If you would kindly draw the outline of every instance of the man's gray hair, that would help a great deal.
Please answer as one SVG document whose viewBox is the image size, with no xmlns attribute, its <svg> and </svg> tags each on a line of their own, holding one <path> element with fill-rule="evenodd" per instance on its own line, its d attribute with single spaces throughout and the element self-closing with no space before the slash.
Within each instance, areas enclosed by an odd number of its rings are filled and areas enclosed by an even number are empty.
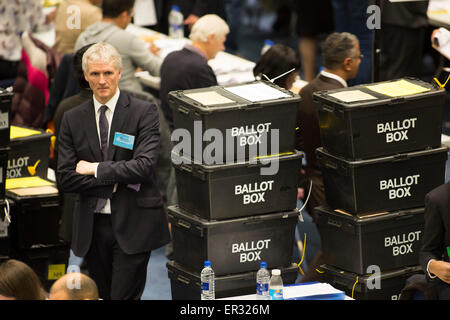
<svg viewBox="0 0 450 320">
<path fill-rule="evenodd" d="M 108 62 L 112 61 L 114 66 L 119 71 L 122 67 L 122 59 L 120 54 L 115 47 L 108 43 L 104 42 L 100 42 L 93 45 L 85 52 L 82 58 L 82 68 L 85 73 L 89 72 L 88 71 L 88 63 L 90 62 L 97 61 Z"/>
<path fill-rule="evenodd" d="M 224 35 L 228 34 L 230 31 L 229 27 L 225 21 L 217 15 L 213 14 L 207 14 L 198 19 L 194 24 L 190 33 L 189 38 L 194 41 L 206 42 L 209 35 L 213 34 L 217 36 Z"/>
<path fill-rule="evenodd" d="M 350 33 L 346 32 L 339 33 L 335 32 L 328 36 L 325 40 L 322 45 L 322 51 L 323 63 L 324 67 L 328 69 L 333 70 L 339 69 L 342 64 L 346 58 L 356 58 L 356 52 L 355 45 L 359 42 L 356 36 Z"/>
</svg>

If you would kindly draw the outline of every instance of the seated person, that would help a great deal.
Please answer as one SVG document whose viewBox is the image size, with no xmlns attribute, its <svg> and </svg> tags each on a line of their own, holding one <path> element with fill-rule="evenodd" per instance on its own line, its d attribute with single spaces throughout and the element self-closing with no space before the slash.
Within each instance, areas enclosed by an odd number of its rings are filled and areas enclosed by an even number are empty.
<svg viewBox="0 0 450 320">
<path fill-rule="evenodd" d="M 49 296 L 49 300 L 99 300 L 99 295 L 97 286 L 93 279 L 86 275 L 81 273 L 74 273 L 76 272 L 66 274 L 60 278 L 54 283 L 50 289 Z"/>
<path fill-rule="evenodd" d="M 217 79 L 212 69 L 208 64 L 208 60 L 214 59 L 218 52 L 225 49 L 224 45 L 229 28 L 225 21 L 216 15 L 209 14 L 200 18 L 194 25 L 189 36 L 192 41 L 192 45 L 188 44 L 181 50 L 172 52 L 165 58 L 161 68 L 161 76 L 160 95 L 162 110 L 171 130 L 173 130 L 173 116 L 168 101 L 168 92 L 176 90 L 183 90 L 208 87 L 217 85 Z"/>
<path fill-rule="evenodd" d="M 429 192 L 425 197 L 425 225 L 422 246 L 420 254 L 420 263 L 424 271 L 436 290 L 439 300 L 446 300 L 450 299 L 450 181 Z"/>
<path fill-rule="evenodd" d="M 46 296 L 41 283 L 37 275 L 29 266 L 22 262 L 14 259 L 10 259 L 0 264 L 0 300 L 45 300 Z"/>
<path fill-rule="evenodd" d="M 275 44 L 266 52 L 262 56 L 253 69 L 254 74 L 257 79 L 266 80 L 275 78 L 274 83 L 281 87 L 289 90 L 294 82 L 300 68 L 300 59 L 297 51 L 287 46 L 280 44 Z M 281 77 L 277 78 L 277 77 L 287 72 L 288 73 Z M 293 68 L 294 70 L 289 73 Z"/>
</svg>

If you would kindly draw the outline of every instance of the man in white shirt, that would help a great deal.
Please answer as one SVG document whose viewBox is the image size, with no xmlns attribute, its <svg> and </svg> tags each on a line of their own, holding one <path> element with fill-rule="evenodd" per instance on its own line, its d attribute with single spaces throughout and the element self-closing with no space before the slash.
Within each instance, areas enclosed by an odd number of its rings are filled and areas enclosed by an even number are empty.
<svg viewBox="0 0 450 320">
<path fill-rule="evenodd" d="M 122 73 L 121 56 L 113 46 L 105 42 L 101 42 L 90 47 L 83 56 L 83 72 L 93 92 L 93 98 L 70 110 L 64 114 L 58 139 L 58 164 L 57 173 L 58 185 L 62 192 L 78 193 L 78 198 L 74 210 L 72 241 L 71 245 L 75 255 L 86 259 L 90 277 L 97 283 L 101 299 L 140 299 L 144 289 L 146 280 L 147 266 L 151 251 L 170 242 L 167 219 L 160 194 L 156 185 L 155 166 L 159 153 L 159 123 L 156 105 L 135 98 L 119 90 L 118 83 Z"/>
<path fill-rule="evenodd" d="M 316 159 L 315 150 L 321 146 L 320 132 L 318 116 L 318 110 L 313 100 L 313 93 L 317 91 L 337 89 L 347 87 L 347 81 L 356 77 L 361 61 L 363 57 L 360 52 L 358 39 L 352 34 L 344 32 L 345 33 L 333 33 L 327 37 L 322 46 L 322 51 L 324 70 L 314 79 L 300 91 L 301 98 L 297 118 L 297 149 L 305 151 L 307 164 L 305 169 L 306 177 L 306 182 L 304 186 L 300 186 L 300 189 L 305 188 L 303 194 L 309 194 L 310 181 L 312 184 L 311 193 L 306 206 L 308 212 L 316 223 L 316 217 L 314 208 L 318 206 L 326 205 L 325 191 L 321 171 Z M 315 270 L 315 265 L 321 265 L 320 253 L 312 262 L 308 270 Z M 310 281 L 308 272 L 302 281 Z M 303 193 L 299 189 L 299 194 Z"/>
</svg>

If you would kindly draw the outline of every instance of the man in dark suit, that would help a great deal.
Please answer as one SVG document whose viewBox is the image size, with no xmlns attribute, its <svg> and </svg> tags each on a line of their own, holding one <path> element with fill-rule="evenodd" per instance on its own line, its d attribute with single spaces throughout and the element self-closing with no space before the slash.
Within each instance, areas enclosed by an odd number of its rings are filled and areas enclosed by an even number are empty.
<svg viewBox="0 0 450 320">
<path fill-rule="evenodd" d="M 347 87 L 347 81 L 356 77 L 362 57 L 359 47 L 359 43 L 356 36 L 345 32 L 343 33 L 333 33 L 326 38 L 322 46 L 322 50 L 324 69 L 316 78 L 300 90 L 301 100 L 297 119 L 298 129 L 297 149 L 305 151 L 307 163 L 305 171 L 308 181 L 312 181 L 312 188 L 311 195 L 307 204 L 308 212 L 314 218 L 314 207 L 326 204 L 322 177 L 319 166 L 316 160 L 315 150 L 321 146 L 320 131 L 318 117 L 318 109 L 313 100 L 313 93 L 317 91 L 337 89 Z M 306 187 L 309 188 L 309 183 Z"/>
<path fill-rule="evenodd" d="M 74 209 L 72 247 L 75 255 L 86 258 L 89 274 L 98 285 L 101 299 L 140 299 L 145 286 L 147 266 L 151 250 L 161 247 L 170 241 L 167 218 L 163 210 L 161 197 L 156 185 L 154 170 L 159 151 L 158 113 L 155 105 L 120 92 L 117 86 L 122 73 L 121 56 L 114 47 L 106 43 L 98 43 L 89 48 L 83 56 L 83 69 L 85 77 L 93 92 L 93 98 L 64 114 L 60 129 L 57 176 L 59 185 L 63 192 L 79 193 Z"/>
<path fill-rule="evenodd" d="M 420 262 L 423 270 L 435 288 L 440 300 L 446 300 L 450 299 L 450 182 L 436 188 L 429 192 L 425 197 L 425 225 L 422 246 L 420 254 Z"/>
<path fill-rule="evenodd" d="M 161 69 L 161 73 L 160 96 L 162 109 L 167 120 L 171 130 L 173 130 L 173 116 L 168 101 L 168 92 L 176 90 L 183 90 L 207 87 L 217 85 L 217 79 L 212 69 L 208 64 L 208 60 L 215 58 L 218 52 L 224 50 L 224 43 L 229 32 L 229 28 L 225 21 L 216 15 L 205 15 L 196 22 L 189 36 L 193 44 L 188 44 L 181 50 L 170 53 L 164 60 Z"/>
<path fill-rule="evenodd" d="M 318 116 L 318 108 L 313 101 L 313 93 L 319 91 L 337 89 L 347 87 L 347 81 L 356 77 L 362 57 L 360 52 L 358 39 L 353 34 L 345 33 L 333 33 L 327 37 L 322 45 L 322 51 L 324 70 L 313 80 L 300 90 L 301 100 L 297 117 L 297 149 L 305 152 L 307 162 L 305 169 L 306 181 L 305 185 L 299 188 L 299 194 L 311 194 L 305 207 L 315 223 L 317 218 L 313 209 L 318 206 L 326 205 L 325 191 L 321 171 L 316 159 L 315 150 L 321 146 L 320 130 Z M 306 282 L 316 280 L 315 278 L 310 278 L 316 275 L 315 267 L 323 263 L 320 252 L 318 253 L 312 261 L 302 281 Z"/>
</svg>

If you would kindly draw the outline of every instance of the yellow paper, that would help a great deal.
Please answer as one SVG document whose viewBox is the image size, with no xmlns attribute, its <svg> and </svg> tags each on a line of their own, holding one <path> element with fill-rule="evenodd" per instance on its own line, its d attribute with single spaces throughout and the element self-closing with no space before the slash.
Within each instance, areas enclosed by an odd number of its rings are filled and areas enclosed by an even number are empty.
<svg viewBox="0 0 450 320">
<path fill-rule="evenodd" d="M 412 83 L 408 81 L 402 79 L 397 81 L 383 83 L 367 86 L 367 88 L 371 90 L 391 97 L 395 97 L 406 96 L 426 92 L 431 90 L 429 89 Z"/>
<path fill-rule="evenodd" d="M 11 125 L 10 132 L 10 139 L 20 138 L 21 137 L 25 137 L 37 134 L 41 134 L 41 131 L 34 130 L 26 128 L 19 127 Z"/>
<path fill-rule="evenodd" d="M 56 280 L 63 276 L 65 274 L 66 266 L 65 264 L 50 264 L 48 267 L 48 279 L 46 280 Z"/>
<path fill-rule="evenodd" d="M 10 179 L 6 179 L 6 184 L 5 188 L 7 189 L 23 188 L 36 187 L 51 186 L 55 185 L 53 183 L 36 176 L 32 177 L 27 177 Z"/>
</svg>

